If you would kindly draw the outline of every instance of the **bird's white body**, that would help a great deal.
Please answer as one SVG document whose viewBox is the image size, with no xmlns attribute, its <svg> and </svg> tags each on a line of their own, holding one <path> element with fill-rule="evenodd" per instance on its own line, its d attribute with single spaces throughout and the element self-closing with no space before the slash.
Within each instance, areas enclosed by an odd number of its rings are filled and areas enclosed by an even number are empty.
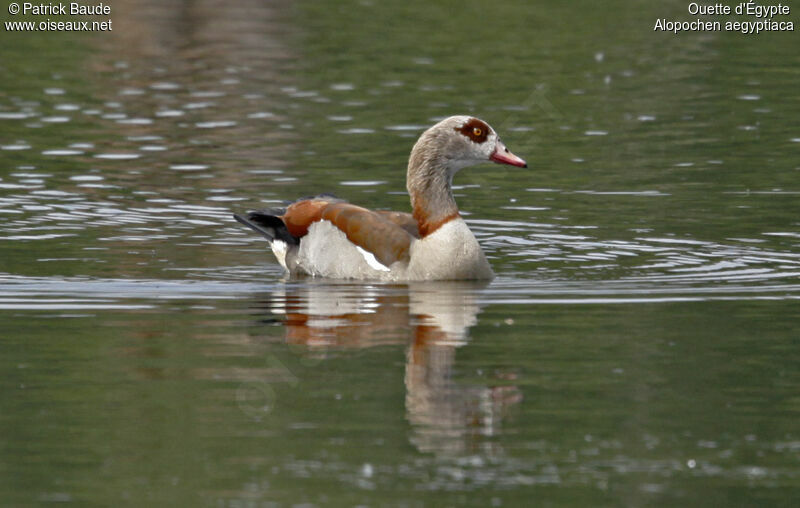
<svg viewBox="0 0 800 508">
<path fill-rule="evenodd" d="M 341 230 L 329 221 L 319 221 L 312 224 L 307 235 L 303 238 L 295 255 L 285 256 L 285 243 L 273 242 L 273 251 L 279 261 L 290 273 L 340 279 L 364 279 L 388 281 L 454 280 L 469 279 L 489 279 L 493 277 L 493 272 L 478 242 L 464 221 L 459 217 L 448 222 L 426 237 L 412 240 L 409 259 L 396 261 L 388 266 L 381 264 L 374 255 L 352 243 Z"/>
</svg>

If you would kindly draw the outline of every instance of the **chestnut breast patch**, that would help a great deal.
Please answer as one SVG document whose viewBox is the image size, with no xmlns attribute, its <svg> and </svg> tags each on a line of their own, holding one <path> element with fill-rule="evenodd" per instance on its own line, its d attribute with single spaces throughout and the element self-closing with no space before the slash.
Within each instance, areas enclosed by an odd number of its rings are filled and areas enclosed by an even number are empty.
<svg viewBox="0 0 800 508">
<path fill-rule="evenodd" d="M 485 122 L 475 118 L 470 118 L 462 127 L 454 129 L 458 132 L 470 139 L 470 140 L 479 144 L 485 142 L 488 137 L 490 128 Z"/>
</svg>

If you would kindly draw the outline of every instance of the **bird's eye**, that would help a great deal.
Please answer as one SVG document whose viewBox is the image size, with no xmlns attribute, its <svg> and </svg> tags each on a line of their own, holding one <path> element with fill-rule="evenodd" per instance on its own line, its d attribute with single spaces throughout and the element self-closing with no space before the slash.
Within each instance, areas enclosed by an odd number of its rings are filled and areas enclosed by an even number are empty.
<svg viewBox="0 0 800 508">
<path fill-rule="evenodd" d="M 483 134 L 483 130 L 479 127 L 475 127 L 473 130 L 473 134 L 475 137 L 479 137 Z"/>
</svg>

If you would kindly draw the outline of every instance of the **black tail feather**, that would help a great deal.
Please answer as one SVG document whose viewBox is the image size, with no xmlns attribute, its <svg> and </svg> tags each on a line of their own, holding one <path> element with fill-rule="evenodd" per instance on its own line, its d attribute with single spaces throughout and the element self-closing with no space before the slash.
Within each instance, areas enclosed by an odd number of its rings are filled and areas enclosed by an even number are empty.
<svg viewBox="0 0 800 508">
<path fill-rule="evenodd" d="M 300 239 L 291 235 L 286 226 L 281 218 L 286 212 L 286 208 L 273 208 L 249 212 L 243 215 L 235 214 L 233 216 L 237 221 L 249 227 L 265 237 L 271 242 L 277 239 L 285 242 L 289 245 L 298 245 Z M 341 199 L 330 193 L 324 193 L 316 195 L 304 197 L 294 201 L 287 201 L 286 204 L 288 206 L 299 201 L 319 199 L 323 199 L 330 202 L 346 202 L 346 200 Z"/>
<path fill-rule="evenodd" d="M 298 245 L 299 239 L 291 235 L 280 217 L 271 213 L 276 213 L 275 209 L 266 211 L 257 211 L 249 212 L 244 216 L 237 214 L 233 215 L 236 220 L 252 229 L 265 237 L 271 242 L 277 239 L 285 242 L 289 245 Z"/>
</svg>

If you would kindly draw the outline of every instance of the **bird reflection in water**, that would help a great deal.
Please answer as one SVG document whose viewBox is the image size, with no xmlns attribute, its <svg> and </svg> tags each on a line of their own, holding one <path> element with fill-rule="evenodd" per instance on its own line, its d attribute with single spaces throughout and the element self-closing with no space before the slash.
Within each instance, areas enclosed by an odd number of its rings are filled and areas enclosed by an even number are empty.
<svg viewBox="0 0 800 508">
<path fill-rule="evenodd" d="M 487 439 L 498 434 L 503 416 L 523 399 L 520 390 L 509 383 L 514 374 L 497 375 L 501 386 L 465 385 L 452 380 L 457 348 L 468 344 L 470 328 L 477 324 L 477 316 L 481 309 L 479 298 L 487 283 L 465 282 L 431 282 L 402 285 L 372 285 L 308 281 L 301 284 L 287 284 L 266 303 L 271 313 L 283 316 L 287 343 L 304 346 L 310 353 L 323 357 L 328 350 L 346 348 L 366 348 L 390 344 L 407 345 L 405 369 L 406 415 L 412 427 L 410 442 L 421 451 L 444 454 L 485 453 L 497 452 L 495 440 Z"/>
</svg>

